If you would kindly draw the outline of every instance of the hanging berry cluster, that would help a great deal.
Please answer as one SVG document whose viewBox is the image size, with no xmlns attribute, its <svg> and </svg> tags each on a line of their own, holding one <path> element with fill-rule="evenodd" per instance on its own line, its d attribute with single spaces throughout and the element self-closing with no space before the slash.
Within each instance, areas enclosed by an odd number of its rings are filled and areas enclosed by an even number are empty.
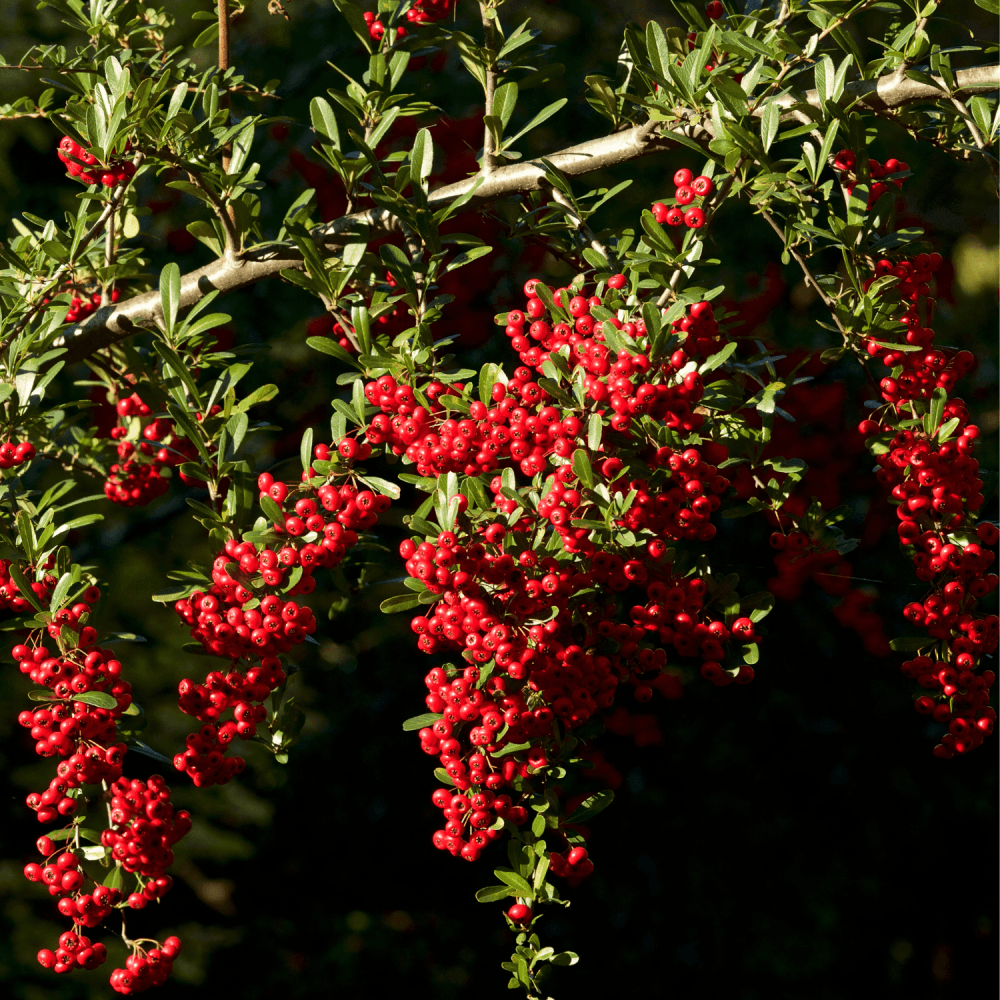
<svg viewBox="0 0 1000 1000">
<path fill-rule="evenodd" d="M 675 186 L 673 204 L 669 206 L 663 202 L 657 202 L 652 205 L 652 212 L 657 222 L 674 227 L 685 226 L 691 229 L 700 229 L 705 225 L 706 217 L 703 207 L 693 204 L 695 201 L 709 198 L 715 190 L 714 182 L 711 178 L 703 175 L 695 176 L 689 168 L 681 168 L 675 172 L 673 179 Z"/>
<path fill-rule="evenodd" d="M 311 609 L 294 600 L 315 590 L 314 572 L 321 567 L 333 569 L 359 540 L 358 531 L 368 531 L 390 504 L 389 498 L 359 485 L 351 463 L 371 455 L 370 446 L 345 436 L 333 461 L 327 445 L 314 446 L 315 465 L 305 470 L 298 485 L 277 481 L 270 472 L 258 477 L 258 499 L 266 517 L 251 534 L 268 540 L 229 540 L 213 562 L 210 587 L 175 602 L 174 609 L 191 631 L 191 636 L 208 654 L 232 660 L 230 672 L 211 671 L 201 684 L 185 678 L 179 685 L 179 708 L 205 724 L 186 738 L 186 750 L 173 758 L 176 769 L 188 773 L 196 785 L 222 784 L 243 770 L 244 758 L 224 756 L 233 738 L 253 739 L 267 716 L 263 701 L 287 680 L 280 658 L 315 632 L 317 625 Z M 223 714 L 232 708 L 233 718 L 223 722 Z"/>
<path fill-rule="evenodd" d="M 984 501 L 978 463 L 972 454 L 980 434 L 962 399 L 950 395 L 958 379 L 972 369 L 975 360 L 971 352 L 935 347 L 932 322 L 935 303 L 929 285 L 942 260 L 938 254 L 919 254 L 914 259 L 879 260 L 862 288 L 877 297 L 887 318 L 902 326 L 898 343 L 868 339 L 866 353 L 892 370 L 879 384 L 883 402 L 859 427 L 876 459 L 880 483 L 891 489 L 891 500 L 896 506 L 899 540 L 913 563 L 917 579 L 932 586 L 925 598 L 906 605 L 905 618 L 927 631 L 928 640 L 904 640 L 921 653 L 903 664 L 902 671 L 928 692 L 916 698 L 915 708 L 949 727 L 934 753 L 945 758 L 973 750 L 992 732 L 997 713 L 989 704 L 989 692 L 996 678 L 993 670 L 981 670 L 983 657 L 996 651 L 998 640 L 998 617 L 977 612 L 978 601 L 997 588 L 998 576 L 988 570 L 994 564 L 998 530 L 992 523 L 975 523 Z"/>
<path fill-rule="evenodd" d="M 677 542 L 704 543 L 716 534 L 710 519 L 730 485 L 717 467 L 729 454 L 724 446 L 699 433 L 705 418 L 695 410 L 704 390 L 697 365 L 722 338 L 710 304 L 701 300 L 674 309 L 668 320 L 651 304 L 641 310 L 617 273 L 589 298 L 580 287 L 552 292 L 534 278 L 525 285 L 526 307 L 498 317 L 524 364 L 508 378 L 495 369 L 493 384 L 481 383 L 478 401 L 466 383 L 432 380 L 420 388 L 388 373 L 364 386 L 365 399 L 382 410 L 367 426 L 366 440 L 416 465 L 418 486 L 433 494 L 411 523 L 425 536 L 405 539 L 400 547 L 411 587 L 429 607 L 410 621 L 420 649 L 429 654 L 460 654 L 467 666 L 437 665 L 425 676 L 427 715 L 410 720 L 424 752 L 437 758 L 440 787 L 431 796 L 444 821 L 432 838 L 436 847 L 472 861 L 506 829 L 514 834 L 532 818 L 532 841 L 553 875 L 575 884 L 594 870 L 580 833 L 566 827 L 556 808 L 541 823 L 532 806 L 545 794 L 557 805 L 560 791 L 553 788 L 595 714 L 611 706 L 621 685 L 631 686 L 638 701 L 648 701 L 670 655 L 699 663 L 702 675 L 717 685 L 750 682 L 758 655 L 760 609 L 735 597 L 669 546 Z M 533 921 L 532 899 L 512 890 L 520 898 L 506 913 L 515 927 Z M 385 610 L 411 608 L 419 600 L 403 596 L 386 602 Z"/>
<path fill-rule="evenodd" d="M 21 712 L 17 721 L 31 733 L 37 755 L 57 760 L 54 776 L 45 790 L 28 794 L 27 804 L 43 825 L 64 824 L 39 838 L 36 845 L 43 860 L 25 865 L 25 878 L 44 884 L 73 928 L 60 935 L 56 949 L 43 948 L 37 955 L 39 964 L 58 973 L 97 968 L 107 959 L 107 948 L 82 932 L 99 927 L 115 910 L 142 909 L 168 892 L 172 883 L 166 872 L 173 862 L 172 848 L 191 828 L 190 815 L 171 806 L 169 788 L 159 775 L 144 781 L 125 778 L 122 770 L 127 747 L 117 734 L 125 716 L 134 714 L 130 686 L 122 677 L 122 664 L 111 650 L 97 645 L 98 632 L 87 623 L 101 591 L 95 586 L 84 587 L 78 598 L 52 614 L 45 631 L 58 647 L 53 650 L 43 644 L 40 632 L 32 631 L 10 651 L 22 672 L 40 687 L 29 694 L 38 707 Z M 162 944 L 146 939 L 131 941 L 124 935 L 124 913 L 122 934 L 131 949 L 125 968 L 112 971 L 111 986 L 125 995 L 165 982 L 181 942 L 170 937 Z M 98 834 L 86 828 L 81 810 L 90 800 L 107 807 L 108 825 Z M 47 575 L 44 583 L 31 586 L 37 608 L 45 608 L 56 584 L 55 578 Z M 28 611 L 28 601 L 18 596 L 10 602 L 13 611 Z"/>
<path fill-rule="evenodd" d="M 104 489 L 106 497 L 113 502 L 128 507 L 145 505 L 168 490 L 169 480 L 162 475 L 162 470 L 198 460 L 197 448 L 187 437 L 177 432 L 173 421 L 166 417 L 152 418 L 152 410 L 136 392 L 116 401 L 117 425 L 110 430 L 110 437 L 117 442 L 116 453 L 120 461 L 111 465 Z M 187 485 L 201 484 L 179 471 L 180 479 Z M 211 416 L 221 409 L 214 406 Z"/>
</svg>

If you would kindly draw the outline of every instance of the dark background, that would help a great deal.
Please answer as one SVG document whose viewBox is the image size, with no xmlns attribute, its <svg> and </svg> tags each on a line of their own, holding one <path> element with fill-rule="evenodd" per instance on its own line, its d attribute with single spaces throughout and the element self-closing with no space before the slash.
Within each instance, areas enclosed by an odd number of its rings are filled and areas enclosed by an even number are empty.
<svg viewBox="0 0 1000 1000">
<path fill-rule="evenodd" d="M 753 685 L 716 690 L 683 668 L 683 698 L 627 706 L 633 717 L 599 740 L 617 801 L 591 825 L 596 873 L 541 923 L 543 942 L 580 952 L 580 966 L 557 973 L 549 991 L 586 1000 L 624 991 L 637 997 L 951 997 L 996 994 L 996 739 L 966 759 L 940 762 L 930 752 L 940 732 L 910 709 L 911 685 L 898 673 L 899 656 L 877 657 L 832 614 L 834 600 L 811 582 L 794 602 L 778 603 Z M 403 989 L 418 998 L 501 997 L 507 976 L 498 968 L 513 944 L 495 905 L 481 906 L 472 896 L 506 860 L 500 847 L 472 866 L 433 850 L 432 765 L 399 723 L 422 710 L 427 659 L 416 651 L 405 619 L 377 613 L 390 584 L 357 589 L 348 612 L 320 625 L 319 645 L 299 648 L 298 699 L 309 710 L 305 734 L 285 768 L 249 748 L 247 773 L 226 787 L 197 790 L 171 773 L 175 801 L 194 813 L 194 831 L 177 847 L 176 886 L 161 906 L 132 917 L 131 933 L 182 935 L 185 949 L 162 995 L 310 996 L 341 988 L 365 998 Z M 872 155 L 903 157 L 914 167 L 906 202 L 949 262 L 941 276 L 938 342 L 972 348 L 981 361 L 961 388 L 982 427 L 989 514 L 996 518 L 997 372 L 997 216 L 987 171 L 980 162 L 957 163 L 885 124 Z M 170 570 L 211 555 L 177 484 L 165 498 L 133 513 L 102 504 L 105 520 L 76 539 L 78 555 L 109 582 L 98 627 L 137 631 L 150 641 L 123 649 L 128 676 L 149 717 L 146 741 L 169 757 L 191 725 L 176 707 L 176 683 L 206 665 L 179 652 L 187 637 L 170 609 L 149 601 Z M 294 1 L 288 24 L 257 3 L 234 29 L 233 62 L 258 83 L 281 76 L 281 99 L 266 108 L 298 123 L 259 138 L 252 154 L 263 161 L 265 232 L 271 235 L 292 197 L 323 179 L 309 163 L 308 100 L 339 81 L 325 60 L 358 67 L 358 48 L 331 5 Z M 0 991 L 19 1000 L 108 996 L 107 971 L 56 978 L 32 958 L 63 929 L 48 898 L 19 874 L 39 831 L 22 799 L 48 773 L 15 721 L 28 684 L 8 662 L 0 703 L 0 840 Z M 272 282 L 219 304 L 233 314 L 236 342 L 266 345 L 255 376 L 286 389 L 268 415 L 289 431 L 261 447 L 259 466 L 296 454 L 302 427 L 327 424 L 337 369 L 305 346 L 306 324 L 318 306 L 296 288 Z M 507 26 L 529 13 L 566 68 L 564 77 L 526 95 L 522 117 L 562 95 L 571 102 L 523 147 L 533 156 L 603 133 L 603 121 L 579 98 L 584 74 L 612 71 L 624 20 L 671 19 L 667 4 L 576 3 L 510 3 L 502 11 Z M 853 509 L 847 532 L 866 540 L 850 560 L 890 638 L 905 631 L 899 612 L 919 591 L 891 536 L 879 530 L 887 511 L 869 476 L 870 460 L 848 441 L 866 393 L 854 369 L 848 364 L 820 375 L 819 384 L 848 383 L 846 403 L 832 429 L 805 425 L 801 436 L 821 465 L 837 452 L 836 488 Z M 794 268 L 780 268 L 774 238 L 744 207 L 729 206 L 714 227 L 715 281 L 750 312 L 756 337 L 784 347 L 830 347 L 815 303 Z M 569 275 L 555 259 L 507 238 L 498 220 L 464 220 L 498 249 L 462 277 L 469 288 L 449 312 L 469 365 L 509 357 L 489 319 L 498 310 L 522 305 L 517 289 L 532 272 L 556 281 Z M 48 218 L 76 205 L 54 152 L 58 132 L 44 121 L 0 123 L 0 229 L 9 237 L 11 217 L 25 210 Z M 670 193 L 667 178 L 680 165 L 698 166 L 691 151 L 680 150 L 577 185 L 578 192 L 633 176 L 636 183 L 601 214 L 596 225 L 636 225 L 638 209 Z M 414 72 L 415 85 L 454 119 L 447 169 L 460 172 L 465 133 L 477 147 L 476 94 L 452 55 L 443 70 Z M 720 571 L 739 568 L 745 593 L 762 588 L 774 571 L 762 522 L 724 521 L 711 555 Z M 193 208 L 182 201 L 142 220 L 153 273 L 172 257 L 187 271 L 208 259 L 183 230 Z M 31 43 L 65 37 L 52 11 L 8 1 L 0 5 L 1 52 L 11 61 Z M 965 2 L 949 4 L 941 40 L 960 45 L 962 23 L 980 39 L 996 36 L 995 18 Z M 34 75 L 0 69 L 0 101 L 40 87 Z M 389 549 L 403 536 L 399 503 L 380 534 Z M 187 39 L 195 35 L 185 16 L 208 3 L 171 2 Z M 143 777 L 158 765 L 130 753 L 128 774 Z M 335 595 L 322 584 L 311 602 L 320 617 Z M 400 572 L 392 553 L 375 554 L 389 580 Z M 771 301 L 754 309 L 769 262 Z M 323 186 L 327 213 L 337 209 L 337 192 Z M 148 184 L 144 200 L 165 198 Z"/>
</svg>

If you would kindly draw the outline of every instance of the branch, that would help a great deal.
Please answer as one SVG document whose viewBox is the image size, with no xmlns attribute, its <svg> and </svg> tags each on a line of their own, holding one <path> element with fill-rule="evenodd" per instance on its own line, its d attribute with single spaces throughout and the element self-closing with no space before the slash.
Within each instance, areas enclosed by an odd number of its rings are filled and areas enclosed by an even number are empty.
<svg viewBox="0 0 1000 1000">
<path fill-rule="evenodd" d="M 671 134 L 680 134 L 705 144 L 714 137 L 709 123 L 685 122 L 659 133 L 660 122 L 650 122 L 567 148 L 545 158 L 567 176 L 577 176 L 612 167 L 676 146 Z M 182 277 L 180 310 L 189 309 L 215 288 L 229 294 L 276 275 L 285 269 L 305 270 L 301 254 L 293 244 L 275 242 L 246 250 L 229 261 L 222 257 Z M 64 357 L 69 364 L 154 325 L 161 312 L 159 291 L 155 289 L 129 298 L 112 308 L 100 308 L 83 323 L 70 329 L 56 344 L 70 346 Z M 470 211 L 507 196 L 546 188 L 547 166 L 535 160 L 496 168 L 487 178 L 481 174 L 433 190 L 428 199 L 431 212 L 443 207 L 479 184 L 467 205 Z M 319 245 L 331 248 L 353 241 L 362 232 L 368 240 L 402 231 L 399 218 L 376 206 L 318 226 L 310 233 Z M 859 104 L 874 110 L 888 110 L 916 101 L 948 97 L 942 91 L 910 79 L 895 82 L 886 76 L 875 81 L 861 81 L 848 85 L 847 92 Z M 1000 66 L 982 66 L 957 71 L 955 92 L 996 90 L 1000 85 Z M 806 102 L 818 108 L 820 101 L 816 91 L 806 93 Z M 788 95 L 777 99 L 785 108 L 800 102 Z"/>
</svg>

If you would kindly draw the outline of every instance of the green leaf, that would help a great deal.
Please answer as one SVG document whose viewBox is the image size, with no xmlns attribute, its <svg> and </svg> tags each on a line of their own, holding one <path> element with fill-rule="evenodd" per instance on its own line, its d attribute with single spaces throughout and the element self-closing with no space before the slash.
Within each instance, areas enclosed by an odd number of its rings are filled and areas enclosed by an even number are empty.
<svg viewBox="0 0 1000 1000">
<path fill-rule="evenodd" d="M 779 104 L 775 101 L 767 103 L 761 116 L 761 135 L 764 152 L 768 151 L 776 136 L 778 131 L 781 110 Z"/>
<path fill-rule="evenodd" d="M 385 614 L 390 614 L 410 610 L 417 607 L 422 603 L 419 596 L 411 593 L 393 596 L 382 601 L 380 605 L 380 611 Z"/>
<path fill-rule="evenodd" d="M 593 413 L 590 417 L 588 423 L 588 448 L 593 452 L 597 452 L 600 447 L 603 429 L 603 420 L 599 414 Z"/>
<path fill-rule="evenodd" d="M 475 897 L 477 901 L 484 903 L 495 902 L 508 897 L 514 896 L 515 892 L 508 885 L 500 885 L 486 887 L 477 891 Z"/>
<path fill-rule="evenodd" d="M 493 114 L 499 118 L 504 128 L 507 126 L 514 111 L 519 94 L 518 84 L 512 81 L 503 84 L 496 89 L 494 97 Z"/>
<path fill-rule="evenodd" d="M 285 515 L 280 506 L 269 496 L 266 495 L 260 498 L 259 504 L 263 512 L 273 523 L 283 527 L 285 520 Z"/>
<path fill-rule="evenodd" d="M 179 306 L 181 286 L 181 278 L 179 266 L 176 262 L 169 262 L 161 272 L 159 284 L 161 303 L 164 319 L 168 332 L 172 331 L 175 324 Z"/>
<path fill-rule="evenodd" d="M 434 150 L 432 138 L 428 129 L 422 127 L 416 135 L 410 154 L 411 177 L 423 190 L 427 191 L 427 179 L 433 166 Z"/>
<path fill-rule="evenodd" d="M 516 891 L 517 895 L 523 898 L 534 898 L 534 890 L 528 881 L 516 872 L 505 869 L 496 869 L 494 873 L 496 877 Z"/>
<path fill-rule="evenodd" d="M 105 692 L 93 691 L 89 691 L 79 694 L 73 695 L 72 700 L 76 702 L 80 702 L 100 708 L 107 709 L 114 709 L 117 705 L 117 701 L 114 696 Z"/>
<path fill-rule="evenodd" d="M 486 406 L 490 406 L 492 402 L 492 388 L 497 381 L 502 370 L 502 366 L 494 363 L 486 363 L 480 371 L 478 386 L 479 396 L 480 401 Z"/>
<path fill-rule="evenodd" d="M 398 485 L 380 477 L 366 476 L 358 476 L 359 480 L 368 486 L 376 492 L 395 500 L 399 499 L 401 492 Z"/>
<path fill-rule="evenodd" d="M 581 803 L 573 813 L 562 819 L 561 825 L 582 823 L 596 815 L 609 806 L 614 799 L 614 792 L 608 789 L 590 796 Z"/>
<path fill-rule="evenodd" d="M 430 726 L 435 722 L 443 718 L 443 714 L 439 713 L 427 713 L 406 719 L 403 723 L 402 727 L 404 731 L 416 731 Z"/>
<path fill-rule="evenodd" d="M 593 489 L 595 481 L 593 471 L 587 451 L 581 448 L 576 450 L 573 455 L 572 463 L 574 472 L 579 480 L 590 489 Z"/>
<path fill-rule="evenodd" d="M 310 467 L 313 455 L 313 430 L 310 426 L 303 433 L 300 443 L 300 461 L 303 472 Z"/>
<path fill-rule="evenodd" d="M 310 118 L 315 131 L 329 140 L 335 149 L 339 150 L 341 146 L 340 134 L 336 118 L 332 107 L 325 98 L 317 96 L 310 103 Z"/>
<path fill-rule="evenodd" d="M 313 336 L 306 339 L 307 345 L 318 351 L 332 356 L 350 365 L 359 371 L 363 369 L 356 358 L 338 344 L 330 339 L 325 337 Z"/>
<path fill-rule="evenodd" d="M 106 876 L 102 884 L 107 887 L 120 890 L 124 889 L 124 881 L 122 873 L 122 868 L 120 864 L 116 864 Z"/>
<path fill-rule="evenodd" d="M 561 98 L 543 109 L 519 132 L 513 137 L 503 143 L 503 149 L 507 149 L 513 146 L 520 138 L 555 114 L 564 106 L 568 103 L 568 99 Z"/>
<path fill-rule="evenodd" d="M 890 641 L 890 648 L 894 651 L 907 653 L 916 652 L 930 645 L 934 641 L 926 637 L 900 637 Z"/>
</svg>

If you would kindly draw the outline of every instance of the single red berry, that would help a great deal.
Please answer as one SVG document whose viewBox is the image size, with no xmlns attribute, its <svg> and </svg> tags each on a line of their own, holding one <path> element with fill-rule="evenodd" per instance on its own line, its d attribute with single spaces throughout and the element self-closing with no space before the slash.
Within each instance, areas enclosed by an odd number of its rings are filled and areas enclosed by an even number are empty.
<svg viewBox="0 0 1000 1000">
<path fill-rule="evenodd" d="M 705 222 L 705 214 L 701 208 L 691 208 L 684 213 L 683 220 L 685 225 L 689 228 L 694 229 L 698 229 L 704 226 Z"/>
</svg>

